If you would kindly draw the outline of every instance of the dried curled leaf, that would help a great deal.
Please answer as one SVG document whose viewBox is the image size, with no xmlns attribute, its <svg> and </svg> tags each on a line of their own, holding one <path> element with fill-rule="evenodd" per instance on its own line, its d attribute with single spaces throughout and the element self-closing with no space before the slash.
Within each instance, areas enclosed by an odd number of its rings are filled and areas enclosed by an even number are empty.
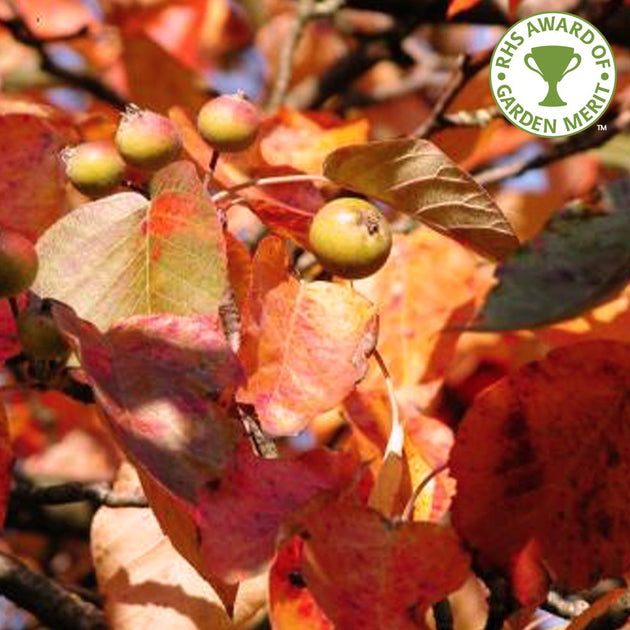
<svg viewBox="0 0 630 630">
<path fill-rule="evenodd" d="M 518 239 L 502 212 L 482 186 L 429 141 L 412 139 L 397 139 L 343 147 L 330 154 L 324 165 L 324 174 L 336 183 L 388 203 L 395 209 L 418 219 L 436 230 L 464 243 L 482 254 L 492 258 L 503 259 L 518 246 Z"/>
</svg>

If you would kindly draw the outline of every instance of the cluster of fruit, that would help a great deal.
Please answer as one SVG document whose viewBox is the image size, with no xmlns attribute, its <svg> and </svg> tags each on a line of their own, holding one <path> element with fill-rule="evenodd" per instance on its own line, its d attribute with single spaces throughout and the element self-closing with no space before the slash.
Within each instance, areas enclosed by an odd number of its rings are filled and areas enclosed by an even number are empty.
<svg viewBox="0 0 630 630">
<path fill-rule="evenodd" d="M 90 196 L 104 195 L 119 185 L 123 178 L 127 164 L 149 171 L 157 170 L 177 158 L 182 148 L 182 138 L 171 120 L 151 111 L 131 107 L 122 117 L 113 142 L 104 141 L 86 142 L 64 151 L 67 175 L 76 188 Z M 311 249 L 323 268 L 332 273 L 347 278 L 361 278 L 372 274 L 384 264 L 390 252 L 392 239 L 389 223 L 374 205 L 360 198 L 342 197 L 325 204 L 313 218 L 309 234 Z M 238 94 L 220 96 L 207 102 L 199 112 L 197 122 L 199 132 L 212 147 L 215 154 L 245 150 L 253 143 L 260 129 L 261 115 L 256 107 Z M 36 277 L 38 266 L 37 252 L 33 244 L 20 233 L 0 229 L 0 298 L 12 298 L 29 289 Z M 23 311 L 18 318 L 18 331 L 23 351 L 34 358 L 50 360 L 67 357 L 68 347 L 48 313 L 36 306 Z"/>
<path fill-rule="evenodd" d="M 154 112 L 131 106 L 122 117 L 114 138 L 114 142 L 104 141 L 86 142 L 68 149 L 64 153 L 67 176 L 76 188 L 88 196 L 99 196 L 107 193 L 119 185 L 123 178 L 127 164 L 148 171 L 158 170 L 178 157 L 182 149 L 182 139 L 178 130 L 171 120 Z M 217 153 L 244 150 L 252 144 L 259 131 L 261 119 L 258 109 L 239 94 L 219 96 L 207 102 L 199 112 L 197 122 L 199 132 Z"/>
</svg>

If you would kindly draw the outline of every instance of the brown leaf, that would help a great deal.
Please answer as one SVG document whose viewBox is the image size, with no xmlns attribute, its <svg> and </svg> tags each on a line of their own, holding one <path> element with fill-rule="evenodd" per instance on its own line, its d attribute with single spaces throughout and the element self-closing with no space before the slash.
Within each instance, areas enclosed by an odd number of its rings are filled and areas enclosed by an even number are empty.
<svg viewBox="0 0 630 630">
<path fill-rule="evenodd" d="M 330 154 L 324 165 L 324 174 L 337 183 L 390 204 L 393 208 L 414 217 L 440 232 L 462 242 L 486 256 L 503 259 L 519 245 L 518 240 L 509 224 L 488 193 L 466 172 L 429 141 L 412 139 L 398 139 L 342 147 Z"/>
<path fill-rule="evenodd" d="M 627 508 L 630 497 L 627 483 L 630 455 L 628 390 L 630 386 L 630 345 L 609 341 L 591 341 L 555 350 L 544 360 L 528 364 L 479 395 L 460 426 L 451 458 L 451 471 L 458 484 L 453 509 L 455 526 L 470 546 L 477 550 L 486 563 L 506 568 L 528 544 L 536 543 L 542 560 L 555 581 L 571 590 L 588 587 L 601 578 L 624 574 L 630 566 L 630 545 L 626 534 L 630 525 Z"/>
</svg>

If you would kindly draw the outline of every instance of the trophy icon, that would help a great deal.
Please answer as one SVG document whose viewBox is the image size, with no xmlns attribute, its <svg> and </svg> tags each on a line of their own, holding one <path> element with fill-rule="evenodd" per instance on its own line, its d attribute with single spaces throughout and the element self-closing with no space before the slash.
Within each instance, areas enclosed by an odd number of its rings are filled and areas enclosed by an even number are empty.
<svg viewBox="0 0 630 630">
<path fill-rule="evenodd" d="M 531 53 L 525 55 L 524 62 L 527 67 L 541 76 L 548 84 L 548 93 L 538 105 L 550 107 L 556 107 L 567 105 L 559 96 L 557 89 L 558 84 L 566 74 L 576 69 L 581 64 L 581 56 L 571 47 L 566 46 L 546 45 L 532 48 Z M 573 67 L 568 67 L 575 58 L 577 62 Z M 530 65 L 532 59 L 537 67 Z"/>
</svg>

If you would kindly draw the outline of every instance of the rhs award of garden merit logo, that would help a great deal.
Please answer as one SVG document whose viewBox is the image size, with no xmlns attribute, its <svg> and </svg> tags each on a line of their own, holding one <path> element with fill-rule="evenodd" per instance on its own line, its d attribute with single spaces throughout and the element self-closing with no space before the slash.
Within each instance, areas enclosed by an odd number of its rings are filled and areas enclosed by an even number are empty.
<svg viewBox="0 0 630 630">
<path fill-rule="evenodd" d="M 544 137 L 561 137 L 575 134 L 593 125 L 603 114 L 612 100 L 616 83 L 616 68 L 612 49 L 600 31 L 589 22 L 574 15 L 558 12 L 545 12 L 533 15 L 514 24 L 503 36 L 495 48 L 490 65 L 490 83 L 494 98 L 501 111 L 508 120 L 529 133 Z"/>
</svg>

